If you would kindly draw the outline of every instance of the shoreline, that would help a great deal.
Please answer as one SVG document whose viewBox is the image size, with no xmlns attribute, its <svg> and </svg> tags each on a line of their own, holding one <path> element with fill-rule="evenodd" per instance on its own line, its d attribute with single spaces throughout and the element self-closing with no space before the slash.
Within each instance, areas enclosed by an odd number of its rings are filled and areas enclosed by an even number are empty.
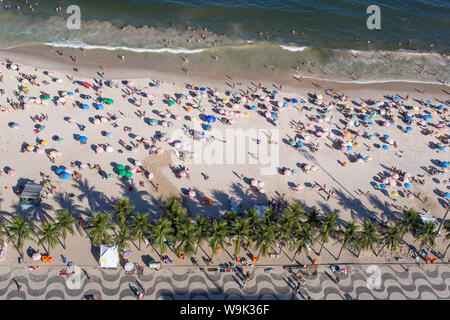
<svg viewBox="0 0 450 320">
<path fill-rule="evenodd" d="M 369 81 L 329 79 L 322 79 L 309 76 L 302 76 L 302 81 L 298 81 L 294 76 L 296 72 L 268 72 L 262 69 L 251 72 L 239 73 L 228 72 L 218 67 L 206 66 L 206 71 L 192 70 L 188 74 L 180 70 L 184 66 L 182 54 L 171 54 L 164 59 L 163 64 L 156 58 L 150 57 L 142 67 L 143 60 L 139 53 L 130 54 L 123 62 L 118 57 L 121 50 L 111 51 L 98 49 L 82 51 L 78 48 L 57 47 L 53 48 L 43 45 L 35 45 L 17 46 L 6 49 L 0 49 L 0 55 L 27 66 L 42 69 L 49 69 L 68 73 L 78 77 L 99 78 L 99 64 L 105 68 L 105 79 L 131 79 L 136 80 L 149 78 L 148 74 L 152 74 L 157 78 L 169 82 L 174 78 L 182 77 L 191 81 L 202 82 L 211 82 L 222 87 L 223 81 L 242 82 L 271 82 L 293 90 L 300 89 L 319 90 L 312 84 L 316 83 L 328 88 L 333 88 L 338 91 L 349 90 L 364 90 L 369 89 L 382 90 L 395 85 L 402 91 L 412 92 L 418 87 L 432 93 L 436 93 L 443 89 L 449 89 L 450 83 L 442 84 L 442 82 L 428 82 L 400 80 L 377 80 Z M 75 64 L 69 57 L 77 56 L 80 60 Z M 57 50 L 63 50 L 63 57 L 57 54 Z M 79 68 L 78 72 L 74 72 L 73 68 Z"/>
</svg>

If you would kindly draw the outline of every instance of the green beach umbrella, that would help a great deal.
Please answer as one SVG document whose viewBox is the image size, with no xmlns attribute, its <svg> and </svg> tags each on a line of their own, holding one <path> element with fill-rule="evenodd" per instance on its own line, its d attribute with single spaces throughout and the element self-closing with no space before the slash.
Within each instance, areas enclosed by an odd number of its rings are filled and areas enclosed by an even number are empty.
<svg viewBox="0 0 450 320">
<path fill-rule="evenodd" d="M 51 96 L 47 95 L 43 97 L 45 101 L 46 100 L 49 100 L 51 98 L 49 97 Z"/>
<path fill-rule="evenodd" d="M 119 176 L 125 176 L 127 172 L 123 169 L 119 171 Z"/>
<path fill-rule="evenodd" d="M 112 99 L 108 99 L 108 103 L 111 104 L 115 103 L 114 102 L 114 100 Z"/>
<path fill-rule="evenodd" d="M 175 101 L 171 100 L 169 100 L 168 104 L 170 105 L 168 106 L 173 106 L 175 103 Z"/>
<path fill-rule="evenodd" d="M 124 165 L 120 164 L 118 164 L 117 167 L 118 170 L 123 170 L 124 169 Z"/>
<path fill-rule="evenodd" d="M 102 101 L 103 103 L 107 103 L 108 101 L 108 99 L 107 98 L 103 98 Z"/>
<path fill-rule="evenodd" d="M 127 178 L 131 178 L 132 176 L 132 172 L 128 171 L 125 173 L 125 175 Z"/>
</svg>

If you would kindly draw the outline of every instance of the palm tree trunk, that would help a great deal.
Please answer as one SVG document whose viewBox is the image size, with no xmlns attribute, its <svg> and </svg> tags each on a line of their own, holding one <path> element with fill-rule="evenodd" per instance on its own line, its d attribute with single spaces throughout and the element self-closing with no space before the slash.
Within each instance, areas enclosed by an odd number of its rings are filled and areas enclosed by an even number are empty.
<svg viewBox="0 0 450 320">
<path fill-rule="evenodd" d="M 338 256 L 336 260 L 339 260 L 340 257 L 345 244 L 344 242 L 343 245 L 342 245 Z"/>
<path fill-rule="evenodd" d="M 380 256 L 379 255 L 386 245 L 385 243 L 379 251 L 377 255 L 376 253 L 376 256 Z"/>
<path fill-rule="evenodd" d="M 447 251 L 450 246 L 450 244 L 449 244 L 446 249 L 444 253 L 444 257 L 446 255 Z"/>
<path fill-rule="evenodd" d="M 322 241 L 321 247 L 319 251 L 318 256 L 320 256 L 323 248 L 324 246 L 324 241 Z"/>
</svg>

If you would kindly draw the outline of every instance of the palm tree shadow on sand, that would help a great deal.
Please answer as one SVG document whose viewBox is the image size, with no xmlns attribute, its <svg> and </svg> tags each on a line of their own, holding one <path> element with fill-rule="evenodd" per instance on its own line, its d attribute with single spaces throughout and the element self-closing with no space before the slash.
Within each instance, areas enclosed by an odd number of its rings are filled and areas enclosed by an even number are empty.
<svg viewBox="0 0 450 320">
<path fill-rule="evenodd" d="M 90 186 L 88 180 L 84 178 L 84 181 L 79 181 L 72 185 L 82 193 L 76 198 L 81 201 L 87 199 L 90 210 L 86 211 L 85 214 L 90 217 L 92 214 L 91 212 L 99 212 L 106 211 L 110 207 L 108 198 L 103 193 L 96 190 L 94 186 Z"/>
</svg>

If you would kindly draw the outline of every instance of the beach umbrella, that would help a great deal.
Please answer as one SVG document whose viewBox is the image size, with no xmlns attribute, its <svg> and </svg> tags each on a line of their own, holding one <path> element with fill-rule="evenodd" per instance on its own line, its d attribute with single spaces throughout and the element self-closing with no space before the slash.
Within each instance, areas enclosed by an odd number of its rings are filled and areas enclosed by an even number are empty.
<svg viewBox="0 0 450 320">
<path fill-rule="evenodd" d="M 410 116 L 407 116 L 406 119 L 407 121 L 411 121 L 414 119 Z"/>
<path fill-rule="evenodd" d="M 170 105 L 168 106 L 173 106 L 175 103 L 175 101 L 171 100 L 169 100 L 168 104 Z"/>
<path fill-rule="evenodd" d="M 424 120 L 428 120 L 432 119 L 433 116 L 431 115 L 424 115 L 423 118 Z"/>
<path fill-rule="evenodd" d="M 55 172 L 58 176 L 59 175 L 64 172 L 64 168 L 62 167 L 60 167 L 56 169 Z"/>
<path fill-rule="evenodd" d="M 88 140 L 86 136 L 80 136 L 79 138 L 79 142 L 83 144 L 87 142 L 87 140 Z"/>
<path fill-rule="evenodd" d="M 96 149 L 96 153 L 101 153 L 105 150 L 100 146 L 97 146 Z"/>
<path fill-rule="evenodd" d="M 12 122 L 8 124 L 10 125 L 9 126 L 14 129 L 19 129 L 20 127 L 20 125 L 18 123 Z"/>
<path fill-rule="evenodd" d="M 364 115 L 363 118 L 365 121 L 369 120 L 369 116 L 368 115 Z"/>
<path fill-rule="evenodd" d="M 250 183 L 252 185 L 250 186 L 255 186 L 256 187 L 258 183 L 258 181 L 256 179 L 252 179 Z"/>
<path fill-rule="evenodd" d="M 387 150 L 390 148 L 386 145 L 383 145 L 382 148 L 383 150 Z"/>
<path fill-rule="evenodd" d="M 404 186 L 406 189 L 410 189 L 411 187 L 412 186 L 408 183 L 405 183 Z"/>
<path fill-rule="evenodd" d="M 109 138 L 113 137 L 113 133 L 111 132 L 107 132 L 106 135 L 107 138 Z"/>
<path fill-rule="evenodd" d="M 153 173 L 149 173 L 148 175 L 148 179 L 150 180 L 153 179 L 154 175 Z"/>
<path fill-rule="evenodd" d="M 111 146 L 107 146 L 106 149 L 106 151 L 110 153 L 114 151 L 114 148 Z"/>
<path fill-rule="evenodd" d="M 104 108 L 103 104 L 98 104 L 97 106 L 97 110 L 103 110 Z"/>
<path fill-rule="evenodd" d="M 347 150 L 350 151 L 352 150 L 352 146 L 347 146 Z"/>
<path fill-rule="evenodd" d="M 444 196 L 447 198 L 450 198 L 450 192 L 445 192 Z"/>
<path fill-rule="evenodd" d="M 209 114 L 206 118 L 206 122 L 210 123 L 214 123 L 216 120 L 216 118 L 214 116 L 210 115 Z"/>
<path fill-rule="evenodd" d="M 126 172 L 124 169 L 121 169 L 118 174 L 120 175 L 118 176 L 125 176 Z"/>
<path fill-rule="evenodd" d="M 374 140 L 375 138 L 375 136 L 371 134 L 371 135 L 368 136 L 369 140 Z"/>
<path fill-rule="evenodd" d="M 8 175 L 13 176 L 15 175 L 15 170 L 13 169 L 9 169 L 8 174 Z"/>
<path fill-rule="evenodd" d="M 384 190 L 385 189 L 388 187 L 384 184 L 380 184 L 380 188 Z"/>
<path fill-rule="evenodd" d="M 60 177 L 61 180 L 66 180 L 70 179 L 71 175 L 69 173 L 65 172 L 61 174 Z"/>
<path fill-rule="evenodd" d="M 73 123 L 76 121 L 72 118 L 68 118 L 67 122 L 68 121 L 69 123 Z"/>
<path fill-rule="evenodd" d="M 254 105 L 250 107 L 251 110 L 256 111 L 257 109 L 258 108 Z"/>
<path fill-rule="evenodd" d="M 83 104 L 80 108 L 84 110 L 89 110 L 89 106 L 87 104 Z"/>
<path fill-rule="evenodd" d="M 78 166 L 82 169 L 84 169 L 88 167 L 89 166 L 85 163 L 82 163 Z"/>
<path fill-rule="evenodd" d="M 194 190 L 190 190 L 188 193 L 189 197 L 194 198 L 196 196 L 196 192 Z"/>
<path fill-rule="evenodd" d="M 294 98 L 290 101 L 293 103 L 298 103 L 298 100 Z"/>
<path fill-rule="evenodd" d="M 278 125 L 280 123 L 279 118 L 278 120 L 277 118 L 273 120 L 273 124 L 276 125 Z"/>
<path fill-rule="evenodd" d="M 384 139 L 389 139 L 390 137 L 390 136 L 386 134 L 384 135 L 383 136 Z"/>
<path fill-rule="evenodd" d="M 259 188 L 263 188 L 264 186 L 264 182 L 262 181 L 258 181 L 258 186 Z"/>
<path fill-rule="evenodd" d="M 411 132 L 412 131 L 412 127 L 408 126 L 407 128 L 406 126 L 406 131 Z"/>
<path fill-rule="evenodd" d="M 142 164 L 142 162 L 138 160 L 135 160 L 134 162 L 136 166 L 141 166 Z"/>
<path fill-rule="evenodd" d="M 124 169 L 124 165 L 120 164 L 118 164 L 117 167 L 118 170 L 123 170 Z"/>
<path fill-rule="evenodd" d="M 441 151 L 445 151 L 447 148 L 447 146 L 442 145 L 438 145 L 438 149 Z"/>
<path fill-rule="evenodd" d="M 298 141 L 297 144 L 298 147 L 302 147 L 304 145 L 302 141 Z"/>
<path fill-rule="evenodd" d="M 133 174 L 131 171 L 126 171 L 125 176 L 125 177 L 130 178 L 134 175 Z"/>
</svg>

